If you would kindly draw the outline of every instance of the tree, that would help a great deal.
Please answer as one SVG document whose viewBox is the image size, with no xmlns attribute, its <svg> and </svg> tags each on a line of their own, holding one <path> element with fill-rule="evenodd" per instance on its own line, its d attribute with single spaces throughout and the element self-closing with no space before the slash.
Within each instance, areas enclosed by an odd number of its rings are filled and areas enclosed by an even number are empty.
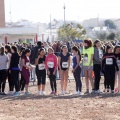
<svg viewBox="0 0 120 120">
<path fill-rule="evenodd" d="M 109 20 L 106 20 L 104 21 L 105 25 L 106 26 L 110 28 L 111 29 L 116 29 L 116 26 L 113 21 L 108 19 Z"/>
<path fill-rule="evenodd" d="M 96 39 L 104 40 L 107 39 L 107 33 L 103 31 L 101 32 L 102 31 L 98 32 L 95 32 Z"/>
<path fill-rule="evenodd" d="M 111 40 L 114 40 L 116 36 L 115 33 L 110 33 L 107 38 L 107 39 Z"/>
<path fill-rule="evenodd" d="M 84 30 L 83 27 L 79 24 L 75 25 L 72 23 L 68 23 L 70 24 L 66 24 L 66 25 L 61 27 L 60 29 L 59 27 L 58 33 L 59 39 L 64 40 L 68 40 L 68 41 L 76 39 L 76 38 L 79 39 L 84 35 L 86 34 L 85 28 Z"/>
</svg>

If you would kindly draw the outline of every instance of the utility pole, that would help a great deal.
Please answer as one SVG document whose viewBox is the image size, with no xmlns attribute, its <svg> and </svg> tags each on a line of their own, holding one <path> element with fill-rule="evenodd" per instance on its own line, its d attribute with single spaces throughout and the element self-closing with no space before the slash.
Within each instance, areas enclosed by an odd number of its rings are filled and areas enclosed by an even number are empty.
<svg viewBox="0 0 120 120">
<path fill-rule="evenodd" d="M 65 3 L 63 7 L 64 11 L 64 28 L 65 26 L 65 10 L 66 8 Z"/>
<path fill-rule="evenodd" d="M 52 34 L 51 23 L 51 13 L 50 16 L 50 37 Z"/>
</svg>

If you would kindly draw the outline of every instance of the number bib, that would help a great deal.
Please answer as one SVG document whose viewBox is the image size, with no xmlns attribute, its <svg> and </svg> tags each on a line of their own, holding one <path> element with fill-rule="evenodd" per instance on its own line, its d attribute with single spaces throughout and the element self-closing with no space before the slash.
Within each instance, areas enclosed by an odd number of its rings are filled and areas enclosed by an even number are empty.
<svg viewBox="0 0 120 120">
<path fill-rule="evenodd" d="M 84 57 L 83 60 L 84 63 L 88 63 L 88 57 Z"/>
<path fill-rule="evenodd" d="M 30 62 L 26 62 L 26 66 L 30 66 Z"/>
<path fill-rule="evenodd" d="M 45 64 L 38 64 L 38 69 L 40 70 L 44 70 L 45 68 Z"/>
<path fill-rule="evenodd" d="M 117 65 L 120 66 L 120 60 L 117 60 Z"/>
<path fill-rule="evenodd" d="M 48 68 L 54 68 L 54 62 L 47 62 Z"/>
<path fill-rule="evenodd" d="M 112 65 L 113 63 L 113 59 L 111 58 L 106 58 L 106 65 Z"/>
<path fill-rule="evenodd" d="M 62 62 L 62 68 L 68 68 L 68 62 Z"/>
</svg>

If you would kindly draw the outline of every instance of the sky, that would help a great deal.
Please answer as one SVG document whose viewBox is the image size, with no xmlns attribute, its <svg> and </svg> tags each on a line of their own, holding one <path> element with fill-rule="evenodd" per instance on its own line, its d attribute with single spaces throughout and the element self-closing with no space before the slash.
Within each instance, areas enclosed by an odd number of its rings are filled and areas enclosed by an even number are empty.
<svg viewBox="0 0 120 120">
<path fill-rule="evenodd" d="M 67 20 L 74 20 L 80 22 L 84 20 L 92 18 L 97 18 L 99 15 L 99 18 L 120 18 L 120 12 L 119 14 L 120 8 L 120 0 L 5 0 L 5 11 L 6 21 L 8 22 L 12 20 L 14 22 L 15 22 L 21 19 L 26 19 L 30 21 L 35 22 L 48 23 L 50 20 L 50 13 L 51 15 L 51 19 L 62 20 L 64 19 L 64 11 L 63 7 L 65 3 L 66 8 L 65 13 L 66 13 L 65 18 Z M 11 10 L 11 15 L 10 13 Z"/>
</svg>

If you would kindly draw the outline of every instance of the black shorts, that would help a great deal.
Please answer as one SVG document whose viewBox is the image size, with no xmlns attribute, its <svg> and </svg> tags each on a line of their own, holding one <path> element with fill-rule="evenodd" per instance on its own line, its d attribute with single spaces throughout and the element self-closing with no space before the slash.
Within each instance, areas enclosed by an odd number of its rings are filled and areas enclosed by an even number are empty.
<svg viewBox="0 0 120 120">
<path fill-rule="evenodd" d="M 6 80 L 7 76 L 7 70 L 5 68 L 4 70 L 0 70 L 0 80 L 1 82 L 5 80 Z"/>
</svg>

